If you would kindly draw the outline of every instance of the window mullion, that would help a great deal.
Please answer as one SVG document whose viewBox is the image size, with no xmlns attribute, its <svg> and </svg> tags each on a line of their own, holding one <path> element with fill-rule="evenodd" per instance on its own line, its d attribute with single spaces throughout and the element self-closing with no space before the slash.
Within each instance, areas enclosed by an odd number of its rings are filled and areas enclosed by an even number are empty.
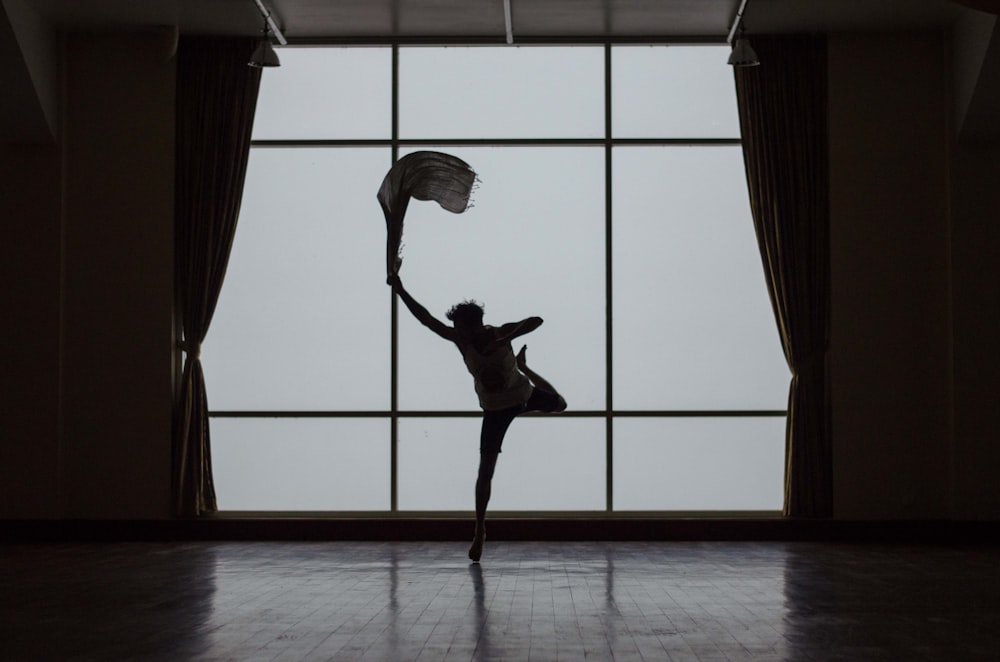
<svg viewBox="0 0 1000 662">
<path fill-rule="evenodd" d="M 611 44 L 607 42 L 604 46 L 605 142 L 605 284 L 606 308 L 605 316 L 606 370 L 606 508 L 608 512 L 613 511 L 613 420 L 612 416 L 613 400 L 612 367 L 613 363 L 612 344 L 612 295 L 613 291 L 612 272 L 612 98 L 611 58 Z"/>
<path fill-rule="evenodd" d="M 390 340 L 391 344 L 390 407 L 390 511 L 394 513 L 398 511 L 398 423 L 399 419 L 398 394 L 398 298 L 394 291 L 391 294 L 391 325 Z M 395 44 L 392 48 L 391 67 L 391 159 L 393 163 L 398 159 L 399 145 L 398 119 L 399 99 L 399 46 Z"/>
</svg>

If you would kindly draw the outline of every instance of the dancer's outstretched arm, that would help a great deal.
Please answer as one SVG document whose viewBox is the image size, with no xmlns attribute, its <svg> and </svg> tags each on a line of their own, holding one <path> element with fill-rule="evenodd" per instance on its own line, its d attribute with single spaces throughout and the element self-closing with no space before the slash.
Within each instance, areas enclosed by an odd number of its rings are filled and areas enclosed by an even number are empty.
<svg viewBox="0 0 1000 662">
<path fill-rule="evenodd" d="M 392 286 L 394 290 L 400 297 L 404 303 L 417 320 L 441 337 L 452 342 L 456 342 L 456 336 L 454 328 L 442 322 L 434 317 L 405 290 L 398 275 L 392 275 L 387 278 L 387 283 Z"/>
<path fill-rule="evenodd" d="M 507 344 L 517 337 L 524 335 L 533 331 L 543 324 L 543 318 L 535 316 L 527 318 L 518 322 L 513 322 L 504 324 L 497 329 L 496 337 L 487 347 L 486 352 L 489 353 L 498 348 Z"/>
</svg>

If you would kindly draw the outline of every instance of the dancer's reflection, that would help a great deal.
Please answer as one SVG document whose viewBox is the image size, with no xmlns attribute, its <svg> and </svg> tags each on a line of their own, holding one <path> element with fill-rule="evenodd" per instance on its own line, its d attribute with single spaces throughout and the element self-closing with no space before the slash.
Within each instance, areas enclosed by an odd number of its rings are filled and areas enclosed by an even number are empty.
<svg viewBox="0 0 1000 662">
<path fill-rule="evenodd" d="M 488 623 L 488 613 L 485 602 L 485 585 L 481 565 L 477 563 L 469 564 L 469 570 L 473 585 L 476 619 L 475 625 L 478 636 L 476 651 L 476 657 L 482 659 L 490 659 L 492 655 Z"/>
</svg>

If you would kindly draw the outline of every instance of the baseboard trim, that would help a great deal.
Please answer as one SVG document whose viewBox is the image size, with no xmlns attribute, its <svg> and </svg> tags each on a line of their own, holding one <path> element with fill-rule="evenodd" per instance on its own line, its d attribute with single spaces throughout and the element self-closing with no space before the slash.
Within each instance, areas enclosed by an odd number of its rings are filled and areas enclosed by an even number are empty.
<svg viewBox="0 0 1000 662">
<path fill-rule="evenodd" d="M 868 542 L 928 544 L 994 544 L 1000 541 L 1000 521 L 915 520 L 871 521 L 817 520 L 775 517 L 754 519 L 676 518 L 641 519 L 576 518 L 556 519 L 500 517 L 487 521 L 491 540 L 560 541 L 779 541 Z M 438 541 L 467 540 L 472 534 L 472 521 L 461 518 L 347 518 L 212 517 L 193 519 L 142 520 L 0 520 L 0 543 L 72 542 L 189 541 Z"/>
</svg>

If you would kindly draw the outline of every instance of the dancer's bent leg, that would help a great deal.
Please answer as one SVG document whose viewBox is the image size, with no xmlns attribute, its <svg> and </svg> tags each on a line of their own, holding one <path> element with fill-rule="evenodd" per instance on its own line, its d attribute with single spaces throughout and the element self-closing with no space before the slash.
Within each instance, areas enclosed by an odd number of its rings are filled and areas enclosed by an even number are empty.
<svg viewBox="0 0 1000 662">
<path fill-rule="evenodd" d="M 518 367 L 529 379 L 536 389 L 544 392 L 533 396 L 534 402 L 529 401 L 527 410 L 541 411 L 558 413 L 564 411 L 567 407 L 566 401 L 551 384 L 540 375 L 526 366 L 526 346 L 523 346 L 516 358 Z"/>
</svg>

